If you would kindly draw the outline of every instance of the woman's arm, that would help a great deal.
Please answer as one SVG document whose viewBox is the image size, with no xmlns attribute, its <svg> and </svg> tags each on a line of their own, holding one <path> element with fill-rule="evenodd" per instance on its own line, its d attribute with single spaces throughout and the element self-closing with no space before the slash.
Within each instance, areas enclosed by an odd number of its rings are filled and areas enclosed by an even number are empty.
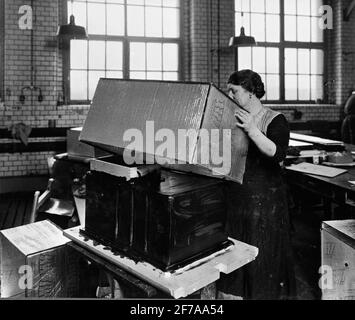
<svg viewBox="0 0 355 320">
<path fill-rule="evenodd" d="M 275 156 L 277 148 L 276 144 L 262 133 L 258 128 L 256 128 L 248 132 L 248 135 L 262 153 L 266 156 L 271 158 Z"/>
<path fill-rule="evenodd" d="M 237 110 L 236 115 L 237 119 L 241 121 L 236 124 L 244 130 L 262 153 L 266 156 L 270 158 L 274 158 L 278 162 L 283 161 L 286 155 L 289 139 L 289 129 L 287 121 L 282 114 L 274 118 L 270 124 L 267 131 L 267 136 L 262 133 L 257 127 L 254 120 L 254 117 L 247 112 L 243 110 Z"/>
</svg>

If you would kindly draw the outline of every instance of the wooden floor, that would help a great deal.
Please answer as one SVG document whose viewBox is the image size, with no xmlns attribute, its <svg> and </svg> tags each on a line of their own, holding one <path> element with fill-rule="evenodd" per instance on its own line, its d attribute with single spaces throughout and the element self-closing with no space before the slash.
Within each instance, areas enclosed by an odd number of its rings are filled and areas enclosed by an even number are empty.
<svg viewBox="0 0 355 320">
<path fill-rule="evenodd" d="M 320 299 L 320 290 L 318 286 L 319 275 L 318 271 L 320 264 L 320 248 L 319 229 L 320 221 L 315 221 L 315 216 L 310 212 L 305 212 L 302 216 L 294 218 L 294 223 L 295 231 L 293 235 L 293 248 L 295 252 L 295 264 L 297 283 L 297 298 L 300 300 L 316 300 Z M 0 194 L 0 230 L 6 229 L 22 225 L 28 223 L 30 218 L 34 192 L 28 193 Z"/>
<path fill-rule="evenodd" d="M 0 194 L 0 230 L 6 229 L 23 225 L 29 223 L 32 208 L 33 200 L 34 193 L 18 193 Z"/>
</svg>

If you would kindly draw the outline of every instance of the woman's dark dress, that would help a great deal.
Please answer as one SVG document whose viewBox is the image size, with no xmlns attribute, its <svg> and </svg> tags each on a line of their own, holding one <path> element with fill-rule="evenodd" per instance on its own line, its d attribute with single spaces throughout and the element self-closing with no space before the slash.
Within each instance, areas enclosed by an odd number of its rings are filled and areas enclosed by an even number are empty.
<svg viewBox="0 0 355 320">
<path fill-rule="evenodd" d="M 269 158 L 262 154 L 254 143 L 250 141 L 244 177 L 243 185 L 232 184 L 229 190 L 229 206 L 227 224 L 227 230 L 230 237 L 257 247 L 260 250 L 256 260 L 229 275 L 223 276 L 218 285 L 221 291 L 249 299 L 290 299 L 294 297 L 295 285 L 290 238 L 290 229 L 286 189 L 283 179 L 280 164 L 285 158 L 289 140 L 289 129 L 288 122 L 282 114 L 277 114 L 267 127 L 266 136 L 276 144 L 277 150 L 274 158 Z"/>
</svg>

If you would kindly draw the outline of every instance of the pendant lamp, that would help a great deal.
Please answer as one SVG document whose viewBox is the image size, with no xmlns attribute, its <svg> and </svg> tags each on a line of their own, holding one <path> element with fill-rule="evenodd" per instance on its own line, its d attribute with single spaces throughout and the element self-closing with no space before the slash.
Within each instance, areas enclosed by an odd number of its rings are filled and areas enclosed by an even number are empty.
<svg viewBox="0 0 355 320">
<path fill-rule="evenodd" d="M 70 21 L 69 24 L 59 26 L 57 32 L 57 37 L 59 37 L 59 39 L 69 40 L 74 39 L 87 39 L 88 37 L 87 33 L 85 28 L 81 26 L 77 26 L 75 23 L 75 18 L 73 14 L 73 12 L 70 17 Z M 73 0 L 71 1 L 71 5 L 73 8 Z"/>
</svg>

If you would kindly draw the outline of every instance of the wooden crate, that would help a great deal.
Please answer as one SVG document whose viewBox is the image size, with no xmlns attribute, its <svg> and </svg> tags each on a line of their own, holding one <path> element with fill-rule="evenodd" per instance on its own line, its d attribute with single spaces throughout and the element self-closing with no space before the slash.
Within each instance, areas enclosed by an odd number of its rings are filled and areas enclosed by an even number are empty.
<svg viewBox="0 0 355 320">
<path fill-rule="evenodd" d="M 70 240 L 62 235 L 62 230 L 50 221 L 47 220 L 5 230 L 0 232 L 0 243 L 1 253 L 0 257 L 1 283 L 1 298 L 19 298 L 32 297 L 41 298 L 64 297 L 74 297 L 79 289 L 79 261 L 75 252 L 68 244 Z"/>
<path fill-rule="evenodd" d="M 355 300 L 355 220 L 337 221 L 322 222 L 321 239 L 322 265 L 323 269 L 322 276 L 319 283 L 322 284 L 322 300 Z"/>
</svg>

